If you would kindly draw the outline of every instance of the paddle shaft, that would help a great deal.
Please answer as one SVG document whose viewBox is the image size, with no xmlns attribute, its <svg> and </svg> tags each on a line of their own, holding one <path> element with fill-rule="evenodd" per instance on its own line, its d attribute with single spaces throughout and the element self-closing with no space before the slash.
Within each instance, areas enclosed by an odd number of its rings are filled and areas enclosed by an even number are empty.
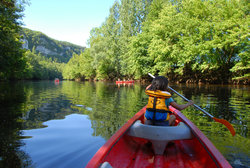
<svg viewBox="0 0 250 168">
<path fill-rule="evenodd" d="M 210 114 L 200 107 L 198 105 L 194 104 L 193 105 L 193 106 L 207 115 L 212 118 L 214 118 L 214 116 Z M 186 101 L 190 101 L 188 99 L 179 93 L 169 86 L 168 87 L 168 88 L 182 98 Z M 151 75 L 153 74 L 147 73 L 153 78 L 155 78 L 155 76 Z"/>
</svg>

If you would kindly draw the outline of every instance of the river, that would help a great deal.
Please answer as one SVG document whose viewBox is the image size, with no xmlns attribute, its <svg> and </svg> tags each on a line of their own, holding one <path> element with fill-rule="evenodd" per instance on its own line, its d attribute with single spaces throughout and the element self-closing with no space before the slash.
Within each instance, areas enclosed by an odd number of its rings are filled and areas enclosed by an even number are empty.
<svg viewBox="0 0 250 168">
<path fill-rule="evenodd" d="M 76 168 L 85 166 L 94 154 L 121 126 L 147 103 L 147 96 L 144 92 L 146 85 L 141 85 L 138 83 L 131 85 L 117 85 L 113 83 L 60 81 L 60 83 L 54 83 L 54 81 L 21 81 L 19 82 L 0 83 L 0 124 L 1 128 L 0 145 L 0 167 L 35 167 L 39 168 L 56 167 L 72 167 Z M 208 112 L 218 118 L 223 118 L 230 122 L 236 130 L 236 136 L 232 137 L 230 133 L 225 126 L 212 120 L 201 112 L 195 110 L 192 106 L 181 112 L 188 118 L 207 136 L 233 167 L 240 168 L 248 168 L 250 164 L 249 116 L 250 106 L 250 86 L 220 85 L 180 85 L 172 84 L 171 87 L 188 98 L 192 100 L 203 108 Z M 185 103 L 178 95 L 173 95 L 174 100 L 180 104 Z"/>
</svg>

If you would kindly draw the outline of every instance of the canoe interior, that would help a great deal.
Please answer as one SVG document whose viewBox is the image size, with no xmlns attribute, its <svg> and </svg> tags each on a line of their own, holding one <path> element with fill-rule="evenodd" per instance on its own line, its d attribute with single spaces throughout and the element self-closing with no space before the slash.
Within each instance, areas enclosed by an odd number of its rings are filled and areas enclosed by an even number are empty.
<svg viewBox="0 0 250 168">
<path fill-rule="evenodd" d="M 164 155 L 155 155 L 153 151 L 152 144 L 147 140 L 139 138 L 132 137 L 125 134 L 116 144 L 108 154 L 103 160 L 102 162 L 108 161 L 113 168 L 133 168 L 146 167 L 150 168 L 157 167 L 186 167 L 192 168 L 207 167 L 218 167 L 213 160 L 206 151 L 198 140 L 195 138 L 188 140 L 177 140 L 173 142 L 168 144 L 165 150 Z"/>
</svg>

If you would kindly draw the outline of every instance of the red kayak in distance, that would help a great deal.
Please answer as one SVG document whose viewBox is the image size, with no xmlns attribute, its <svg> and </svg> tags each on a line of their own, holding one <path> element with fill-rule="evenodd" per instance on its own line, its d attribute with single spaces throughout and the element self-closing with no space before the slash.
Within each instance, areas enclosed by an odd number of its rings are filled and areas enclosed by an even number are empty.
<svg viewBox="0 0 250 168">
<path fill-rule="evenodd" d="M 170 109 L 176 117 L 176 126 L 160 126 L 144 125 L 144 114 L 146 110 L 146 106 L 138 112 L 113 135 L 96 153 L 88 163 L 86 168 L 164 168 L 205 168 L 203 167 L 212 168 L 216 167 L 223 168 L 231 168 L 231 166 L 221 153 L 216 148 L 206 136 L 188 119 L 179 111 L 170 106 Z"/>
<path fill-rule="evenodd" d="M 131 81 L 116 81 L 116 84 L 131 84 L 135 82 L 134 80 L 129 80 Z"/>
<path fill-rule="evenodd" d="M 57 78 L 55 78 L 54 82 L 57 83 L 59 83 L 59 79 Z"/>
</svg>

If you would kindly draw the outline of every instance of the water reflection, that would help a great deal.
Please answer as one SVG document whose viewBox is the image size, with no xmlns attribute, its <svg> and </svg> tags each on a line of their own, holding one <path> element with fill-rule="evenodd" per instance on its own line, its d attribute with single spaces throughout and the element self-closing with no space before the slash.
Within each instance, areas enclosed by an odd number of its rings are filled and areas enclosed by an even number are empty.
<svg viewBox="0 0 250 168">
<path fill-rule="evenodd" d="M 32 136 L 32 138 L 22 140 L 25 145 L 21 149 L 26 151 L 31 156 L 33 161 L 37 167 L 82 167 L 83 163 L 87 163 L 98 149 L 105 143 L 104 139 L 100 137 L 92 137 L 93 130 L 89 129 L 91 127 L 91 123 L 87 115 L 75 114 L 71 114 L 60 120 L 51 120 L 44 123 L 48 127 L 40 129 L 24 130 L 23 134 L 27 136 Z"/>
<path fill-rule="evenodd" d="M 248 123 L 248 119 L 247 119 L 250 109 L 250 91 L 249 87 L 245 86 L 232 86 L 214 85 L 210 86 L 206 85 L 190 85 L 187 87 L 183 85 L 175 86 L 180 92 L 188 97 L 194 101 L 208 112 L 217 118 L 222 118 L 228 121 L 233 124 L 237 128 L 237 133 L 247 138 L 248 131 L 238 131 L 246 128 Z M 176 99 L 181 100 L 180 97 Z M 200 112 L 201 116 L 203 114 Z"/>
<path fill-rule="evenodd" d="M 138 84 L 130 85 L 123 85 L 119 86 L 112 83 L 95 82 L 79 82 L 63 81 L 56 85 L 51 81 L 43 81 L 41 82 L 21 82 L 13 84 L 0 83 L 0 87 L 1 133 L 0 145 L 1 149 L 0 154 L 0 167 L 52 167 L 60 165 L 60 167 L 83 167 L 105 141 L 109 138 L 130 118 L 147 103 L 147 97 L 144 91 L 145 87 Z M 250 92 L 249 87 L 194 85 L 170 85 L 176 90 L 189 99 L 194 101 L 208 112 L 218 118 L 224 118 L 235 126 L 237 134 L 234 139 L 224 125 L 214 122 L 209 117 L 191 107 L 182 112 L 203 131 L 234 167 L 242 166 L 247 168 L 249 157 L 249 141 L 248 120 L 250 105 Z M 173 95 L 174 100 L 179 103 L 183 103 L 182 99 L 176 95 Z"/>
<path fill-rule="evenodd" d="M 185 95 L 194 101 L 208 112 L 217 118 L 224 118 L 232 124 L 236 130 L 236 136 L 232 137 L 230 133 L 225 126 L 219 123 L 215 122 L 202 113 L 198 111 L 193 111 L 196 109 L 188 108 L 183 112 L 193 123 L 197 125 L 214 144 L 219 150 L 227 159 L 233 167 L 248 167 L 249 163 L 250 150 L 249 145 L 250 147 L 249 132 L 249 119 L 248 119 L 250 108 L 249 101 L 250 103 L 250 91 L 249 87 L 245 86 L 232 86 L 210 85 L 211 86 L 203 85 L 190 85 L 187 87 L 184 85 L 174 86 L 180 93 Z M 181 98 L 177 97 L 176 98 L 177 101 L 181 101 Z"/>
<path fill-rule="evenodd" d="M 23 84 L 15 84 L 9 83 L 8 85 L 4 84 L 0 84 L 0 116 L 1 114 L 0 121 L 0 129 L 1 127 L 0 136 L 0 167 L 29 167 L 32 163 L 32 161 L 28 154 L 21 150 L 19 150 L 19 147 L 25 145 L 19 140 L 19 136 L 23 133 L 21 131 L 22 125 L 19 119 L 22 115 L 21 109 L 23 104 L 26 100 L 26 94 L 24 89 Z"/>
</svg>

